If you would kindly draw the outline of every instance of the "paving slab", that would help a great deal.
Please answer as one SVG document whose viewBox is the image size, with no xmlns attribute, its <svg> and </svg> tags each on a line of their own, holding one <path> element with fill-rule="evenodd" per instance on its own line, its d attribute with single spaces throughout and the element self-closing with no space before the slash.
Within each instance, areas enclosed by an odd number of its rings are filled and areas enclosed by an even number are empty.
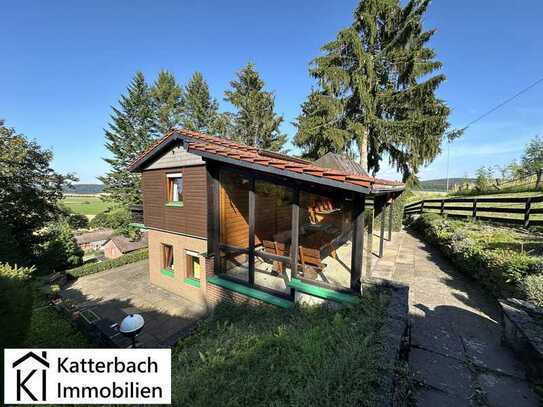
<svg viewBox="0 0 543 407">
<path fill-rule="evenodd" d="M 477 283 L 463 275 L 436 250 L 412 234 L 402 231 L 393 235 L 393 244 L 386 242 L 384 257 L 374 261 L 375 274 L 389 277 L 392 268 L 392 279 L 410 284 L 409 299 L 411 326 L 411 348 L 409 354 L 410 369 L 418 388 L 415 396 L 417 405 L 422 407 L 447 406 L 538 406 L 543 405 L 526 380 L 524 367 L 510 350 L 501 344 L 501 315 L 497 302 L 480 288 Z"/>
<path fill-rule="evenodd" d="M 421 349 L 414 348 L 410 351 L 409 364 L 417 381 L 442 392 L 460 397 L 466 397 L 466 390 L 473 389 L 472 373 L 468 367 L 462 362 L 436 353 Z"/>
<path fill-rule="evenodd" d="M 467 407 L 472 406 L 470 399 L 464 396 L 453 395 L 445 392 L 433 389 L 429 389 L 423 388 L 418 391 L 417 401 L 417 405 L 422 406 L 445 407 Z"/>
<path fill-rule="evenodd" d="M 149 282 L 148 273 L 148 261 L 143 261 L 103 272 L 80 278 L 70 285 L 64 288 L 60 293 L 62 298 L 68 299 L 80 309 L 92 309 L 99 317 L 119 323 L 127 315 L 134 313 L 140 313 L 144 317 L 145 323 L 144 331 L 138 336 L 138 343 L 144 347 L 154 347 L 171 346 L 175 341 L 176 336 L 180 336 L 199 319 L 206 315 L 206 310 L 196 303 L 155 286 Z"/>
<path fill-rule="evenodd" d="M 480 375 L 478 379 L 482 390 L 486 398 L 487 405 L 491 407 L 522 407 L 541 406 L 540 401 L 538 397 L 526 382 L 512 378 L 489 373 L 485 373 Z"/>
</svg>

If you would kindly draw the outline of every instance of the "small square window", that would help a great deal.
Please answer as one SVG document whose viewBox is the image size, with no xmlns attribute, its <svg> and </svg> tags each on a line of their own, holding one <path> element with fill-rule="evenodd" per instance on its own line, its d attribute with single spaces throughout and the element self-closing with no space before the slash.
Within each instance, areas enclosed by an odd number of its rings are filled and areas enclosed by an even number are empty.
<svg viewBox="0 0 543 407">
<path fill-rule="evenodd" d="M 174 270 L 174 253 L 173 246 L 165 244 L 162 244 L 162 269 L 173 272 Z"/>
<path fill-rule="evenodd" d="M 167 189 L 167 194 L 168 194 L 167 198 L 168 202 L 172 203 L 183 204 L 183 178 L 182 174 L 167 174 L 167 182 L 168 180 Z"/>
<path fill-rule="evenodd" d="M 187 271 L 186 276 L 187 278 L 200 279 L 201 272 L 200 263 L 199 257 L 196 255 L 187 253 L 186 255 L 187 263 Z"/>
</svg>

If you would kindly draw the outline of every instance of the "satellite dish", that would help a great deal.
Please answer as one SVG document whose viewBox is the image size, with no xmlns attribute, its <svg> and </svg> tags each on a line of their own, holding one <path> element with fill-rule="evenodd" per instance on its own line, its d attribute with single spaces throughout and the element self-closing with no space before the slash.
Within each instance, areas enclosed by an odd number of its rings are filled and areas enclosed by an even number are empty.
<svg viewBox="0 0 543 407">
<path fill-rule="evenodd" d="M 139 314 L 130 314 L 123 319 L 120 325 L 119 331 L 124 335 L 132 339 L 132 347 L 135 348 L 136 344 L 135 337 L 140 333 L 144 326 L 144 318 Z"/>
</svg>

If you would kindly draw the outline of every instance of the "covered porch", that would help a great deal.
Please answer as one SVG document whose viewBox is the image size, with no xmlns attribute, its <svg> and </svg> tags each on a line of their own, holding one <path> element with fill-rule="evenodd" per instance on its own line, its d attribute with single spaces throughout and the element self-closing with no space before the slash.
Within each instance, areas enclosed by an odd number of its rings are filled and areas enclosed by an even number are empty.
<svg viewBox="0 0 543 407">
<path fill-rule="evenodd" d="M 296 300 L 298 292 L 307 293 L 332 291 L 349 295 L 361 295 L 361 280 L 363 275 L 368 275 L 373 259 L 383 254 L 384 241 L 392 237 L 392 204 L 399 191 L 387 191 L 377 194 L 368 191 L 364 193 L 346 188 L 335 188 L 317 183 L 294 180 L 207 159 L 206 164 L 208 171 L 209 204 L 208 219 L 208 250 L 214 257 L 214 274 L 219 278 L 228 280 L 290 300 Z M 373 226 L 375 213 L 379 216 L 380 225 L 374 233 Z"/>
</svg>

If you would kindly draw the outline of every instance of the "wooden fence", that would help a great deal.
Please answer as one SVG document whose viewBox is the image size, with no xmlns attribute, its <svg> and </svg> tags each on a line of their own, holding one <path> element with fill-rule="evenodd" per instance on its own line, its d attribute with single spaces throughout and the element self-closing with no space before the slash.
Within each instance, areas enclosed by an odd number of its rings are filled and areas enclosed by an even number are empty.
<svg viewBox="0 0 543 407">
<path fill-rule="evenodd" d="M 450 217 L 465 218 L 477 220 L 518 224 L 526 227 L 538 225 L 543 225 L 543 196 L 536 196 L 534 197 L 490 198 L 445 198 L 427 199 L 406 205 L 404 209 L 404 216 L 426 213 L 435 213 Z"/>
</svg>

